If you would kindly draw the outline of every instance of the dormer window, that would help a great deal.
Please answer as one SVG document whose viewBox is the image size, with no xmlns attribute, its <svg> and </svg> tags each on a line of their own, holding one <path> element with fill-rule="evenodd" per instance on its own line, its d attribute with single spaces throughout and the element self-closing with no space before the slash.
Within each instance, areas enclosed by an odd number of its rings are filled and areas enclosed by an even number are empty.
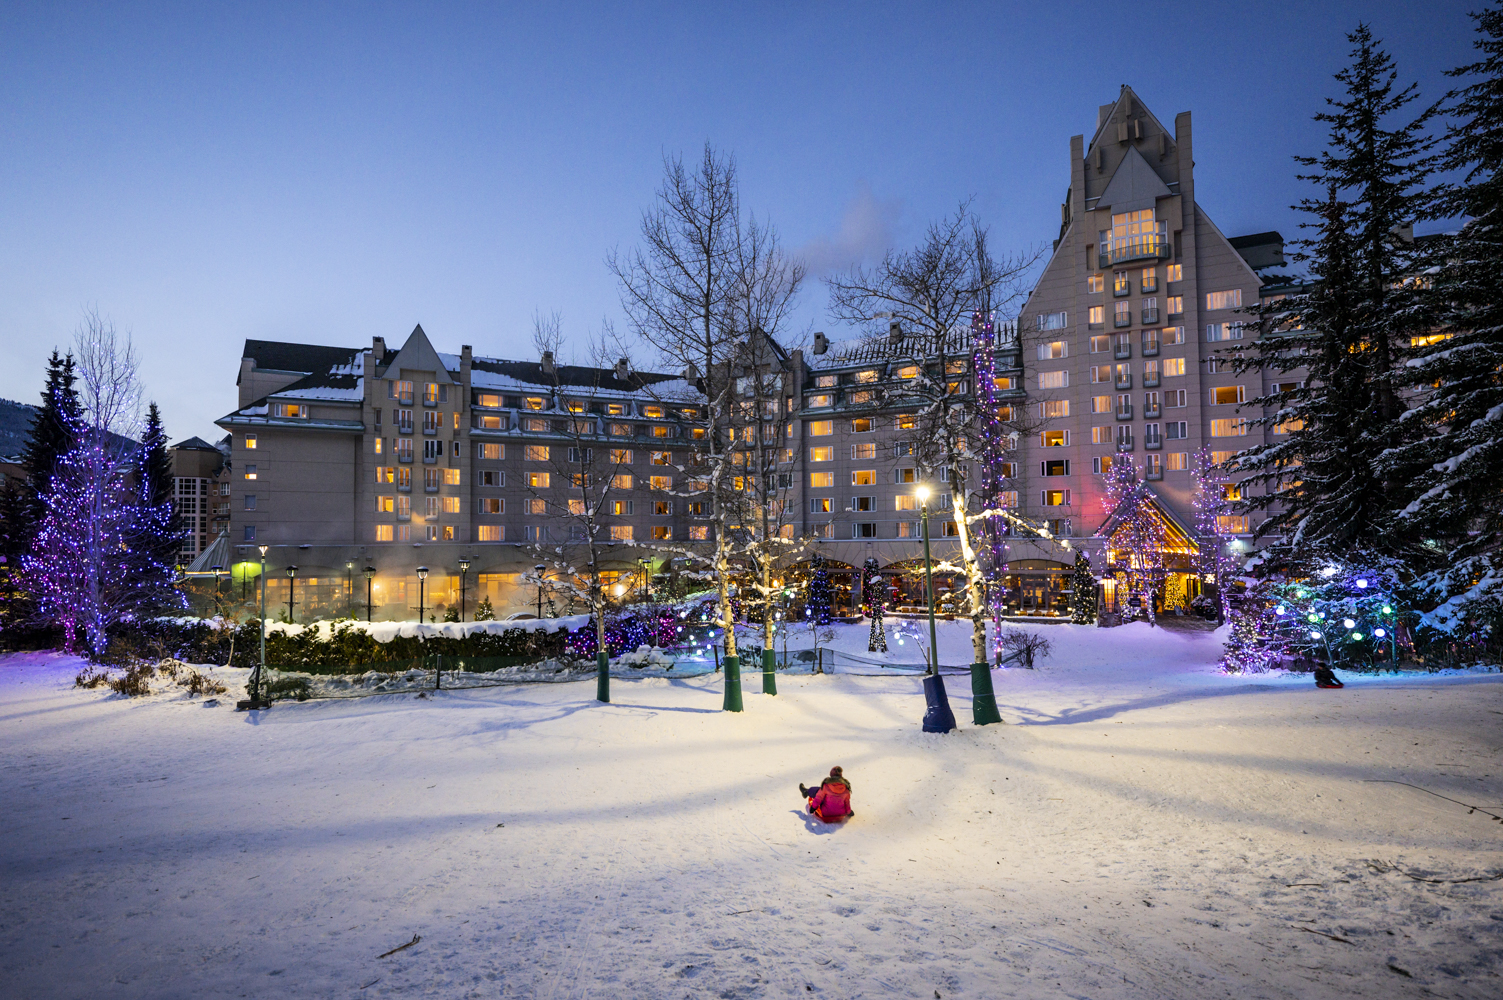
<svg viewBox="0 0 1503 1000">
<path fill-rule="evenodd" d="M 274 403 L 272 407 L 272 413 L 274 417 L 294 419 L 306 419 L 309 415 L 309 407 L 305 404 L 283 403 Z"/>
<path fill-rule="evenodd" d="M 545 409 L 545 399 L 542 397 L 524 397 L 523 402 L 523 408 L 528 410 L 541 411 Z"/>
</svg>

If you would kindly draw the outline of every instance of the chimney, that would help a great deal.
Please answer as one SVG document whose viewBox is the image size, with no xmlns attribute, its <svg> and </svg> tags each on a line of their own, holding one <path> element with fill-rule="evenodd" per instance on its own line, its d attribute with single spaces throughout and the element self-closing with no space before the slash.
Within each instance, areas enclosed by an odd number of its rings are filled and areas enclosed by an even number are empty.
<svg viewBox="0 0 1503 1000">
<path fill-rule="evenodd" d="M 550 376 L 555 374 L 556 368 L 555 369 L 554 355 L 552 351 L 543 351 L 541 357 L 541 369 L 543 373 Z"/>
<path fill-rule="evenodd" d="M 621 381 L 626 381 L 630 373 L 629 363 L 627 359 L 623 358 L 616 363 L 614 370 L 615 378 Z"/>
<path fill-rule="evenodd" d="M 812 353 L 816 355 L 822 355 L 828 352 L 829 346 L 829 341 L 825 333 L 821 332 L 816 332 L 813 338 L 814 344 Z"/>
<path fill-rule="evenodd" d="M 903 342 L 904 334 L 899 321 L 894 319 L 890 322 L 889 331 L 889 341 L 892 346 L 897 346 Z"/>
<path fill-rule="evenodd" d="M 372 352 L 378 365 L 381 363 L 386 352 L 386 344 L 384 338 L 376 335 L 372 340 Z"/>
</svg>

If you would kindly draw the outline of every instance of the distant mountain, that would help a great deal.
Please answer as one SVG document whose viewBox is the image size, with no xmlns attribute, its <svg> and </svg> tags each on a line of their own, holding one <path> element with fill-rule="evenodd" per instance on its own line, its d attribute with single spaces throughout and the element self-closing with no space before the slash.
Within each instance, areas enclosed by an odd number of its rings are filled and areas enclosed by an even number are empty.
<svg viewBox="0 0 1503 1000">
<path fill-rule="evenodd" d="M 0 398 L 0 460 L 18 459 L 29 440 L 31 427 L 39 407 Z M 128 440 L 114 435 L 117 441 L 124 442 Z"/>
<path fill-rule="evenodd" d="M 0 459 L 16 458 L 22 453 L 29 438 L 31 426 L 38 408 L 28 405 L 0 398 Z"/>
</svg>

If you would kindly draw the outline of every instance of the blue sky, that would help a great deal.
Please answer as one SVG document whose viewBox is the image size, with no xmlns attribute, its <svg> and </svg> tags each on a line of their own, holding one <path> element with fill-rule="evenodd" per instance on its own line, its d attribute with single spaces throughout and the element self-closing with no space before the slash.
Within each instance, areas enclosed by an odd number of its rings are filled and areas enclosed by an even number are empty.
<svg viewBox="0 0 1503 1000">
<path fill-rule="evenodd" d="M 68 343 L 86 308 L 96 308 L 136 339 L 148 393 L 162 404 L 171 437 L 219 435 L 211 420 L 233 408 L 237 362 L 246 337 L 358 346 L 377 334 L 398 342 L 420 321 L 440 348 L 526 358 L 534 312 L 558 311 L 576 336 L 621 316 L 605 253 L 633 244 L 640 215 L 659 183 L 665 153 L 695 154 L 707 140 L 738 159 L 743 199 L 820 272 L 912 242 L 927 223 L 968 196 L 1003 250 L 1050 242 L 1068 177 L 1068 143 L 1127 82 L 1165 122 L 1184 109 L 1195 113 L 1198 200 L 1227 234 L 1296 229 L 1293 154 L 1318 150 L 1323 133 L 1312 121 L 1347 54 L 1344 33 L 1364 18 L 1431 100 L 1448 85 L 1441 71 L 1471 57 L 1470 2 L 1409 3 L 907 4 L 351 4 L 0 4 L 0 338 L 6 346 L 0 396 L 35 403 L 48 350 Z M 798 323 L 842 335 L 827 317 L 818 281 L 806 288 Z"/>
</svg>

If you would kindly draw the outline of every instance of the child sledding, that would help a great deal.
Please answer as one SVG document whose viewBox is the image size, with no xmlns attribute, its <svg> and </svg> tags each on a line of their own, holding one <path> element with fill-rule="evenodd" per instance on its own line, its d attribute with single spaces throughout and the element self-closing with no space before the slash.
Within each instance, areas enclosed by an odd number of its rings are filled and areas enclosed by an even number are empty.
<svg viewBox="0 0 1503 1000">
<path fill-rule="evenodd" d="M 811 789 L 801 783 L 799 787 L 801 795 L 806 799 L 808 811 L 827 824 L 841 822 L 855 814 L 851 806 L 851 783 L 843 777 L 841 766 L 831 768 L 829 777 L 825 778 L 817 789 Z"/>
</svg>

